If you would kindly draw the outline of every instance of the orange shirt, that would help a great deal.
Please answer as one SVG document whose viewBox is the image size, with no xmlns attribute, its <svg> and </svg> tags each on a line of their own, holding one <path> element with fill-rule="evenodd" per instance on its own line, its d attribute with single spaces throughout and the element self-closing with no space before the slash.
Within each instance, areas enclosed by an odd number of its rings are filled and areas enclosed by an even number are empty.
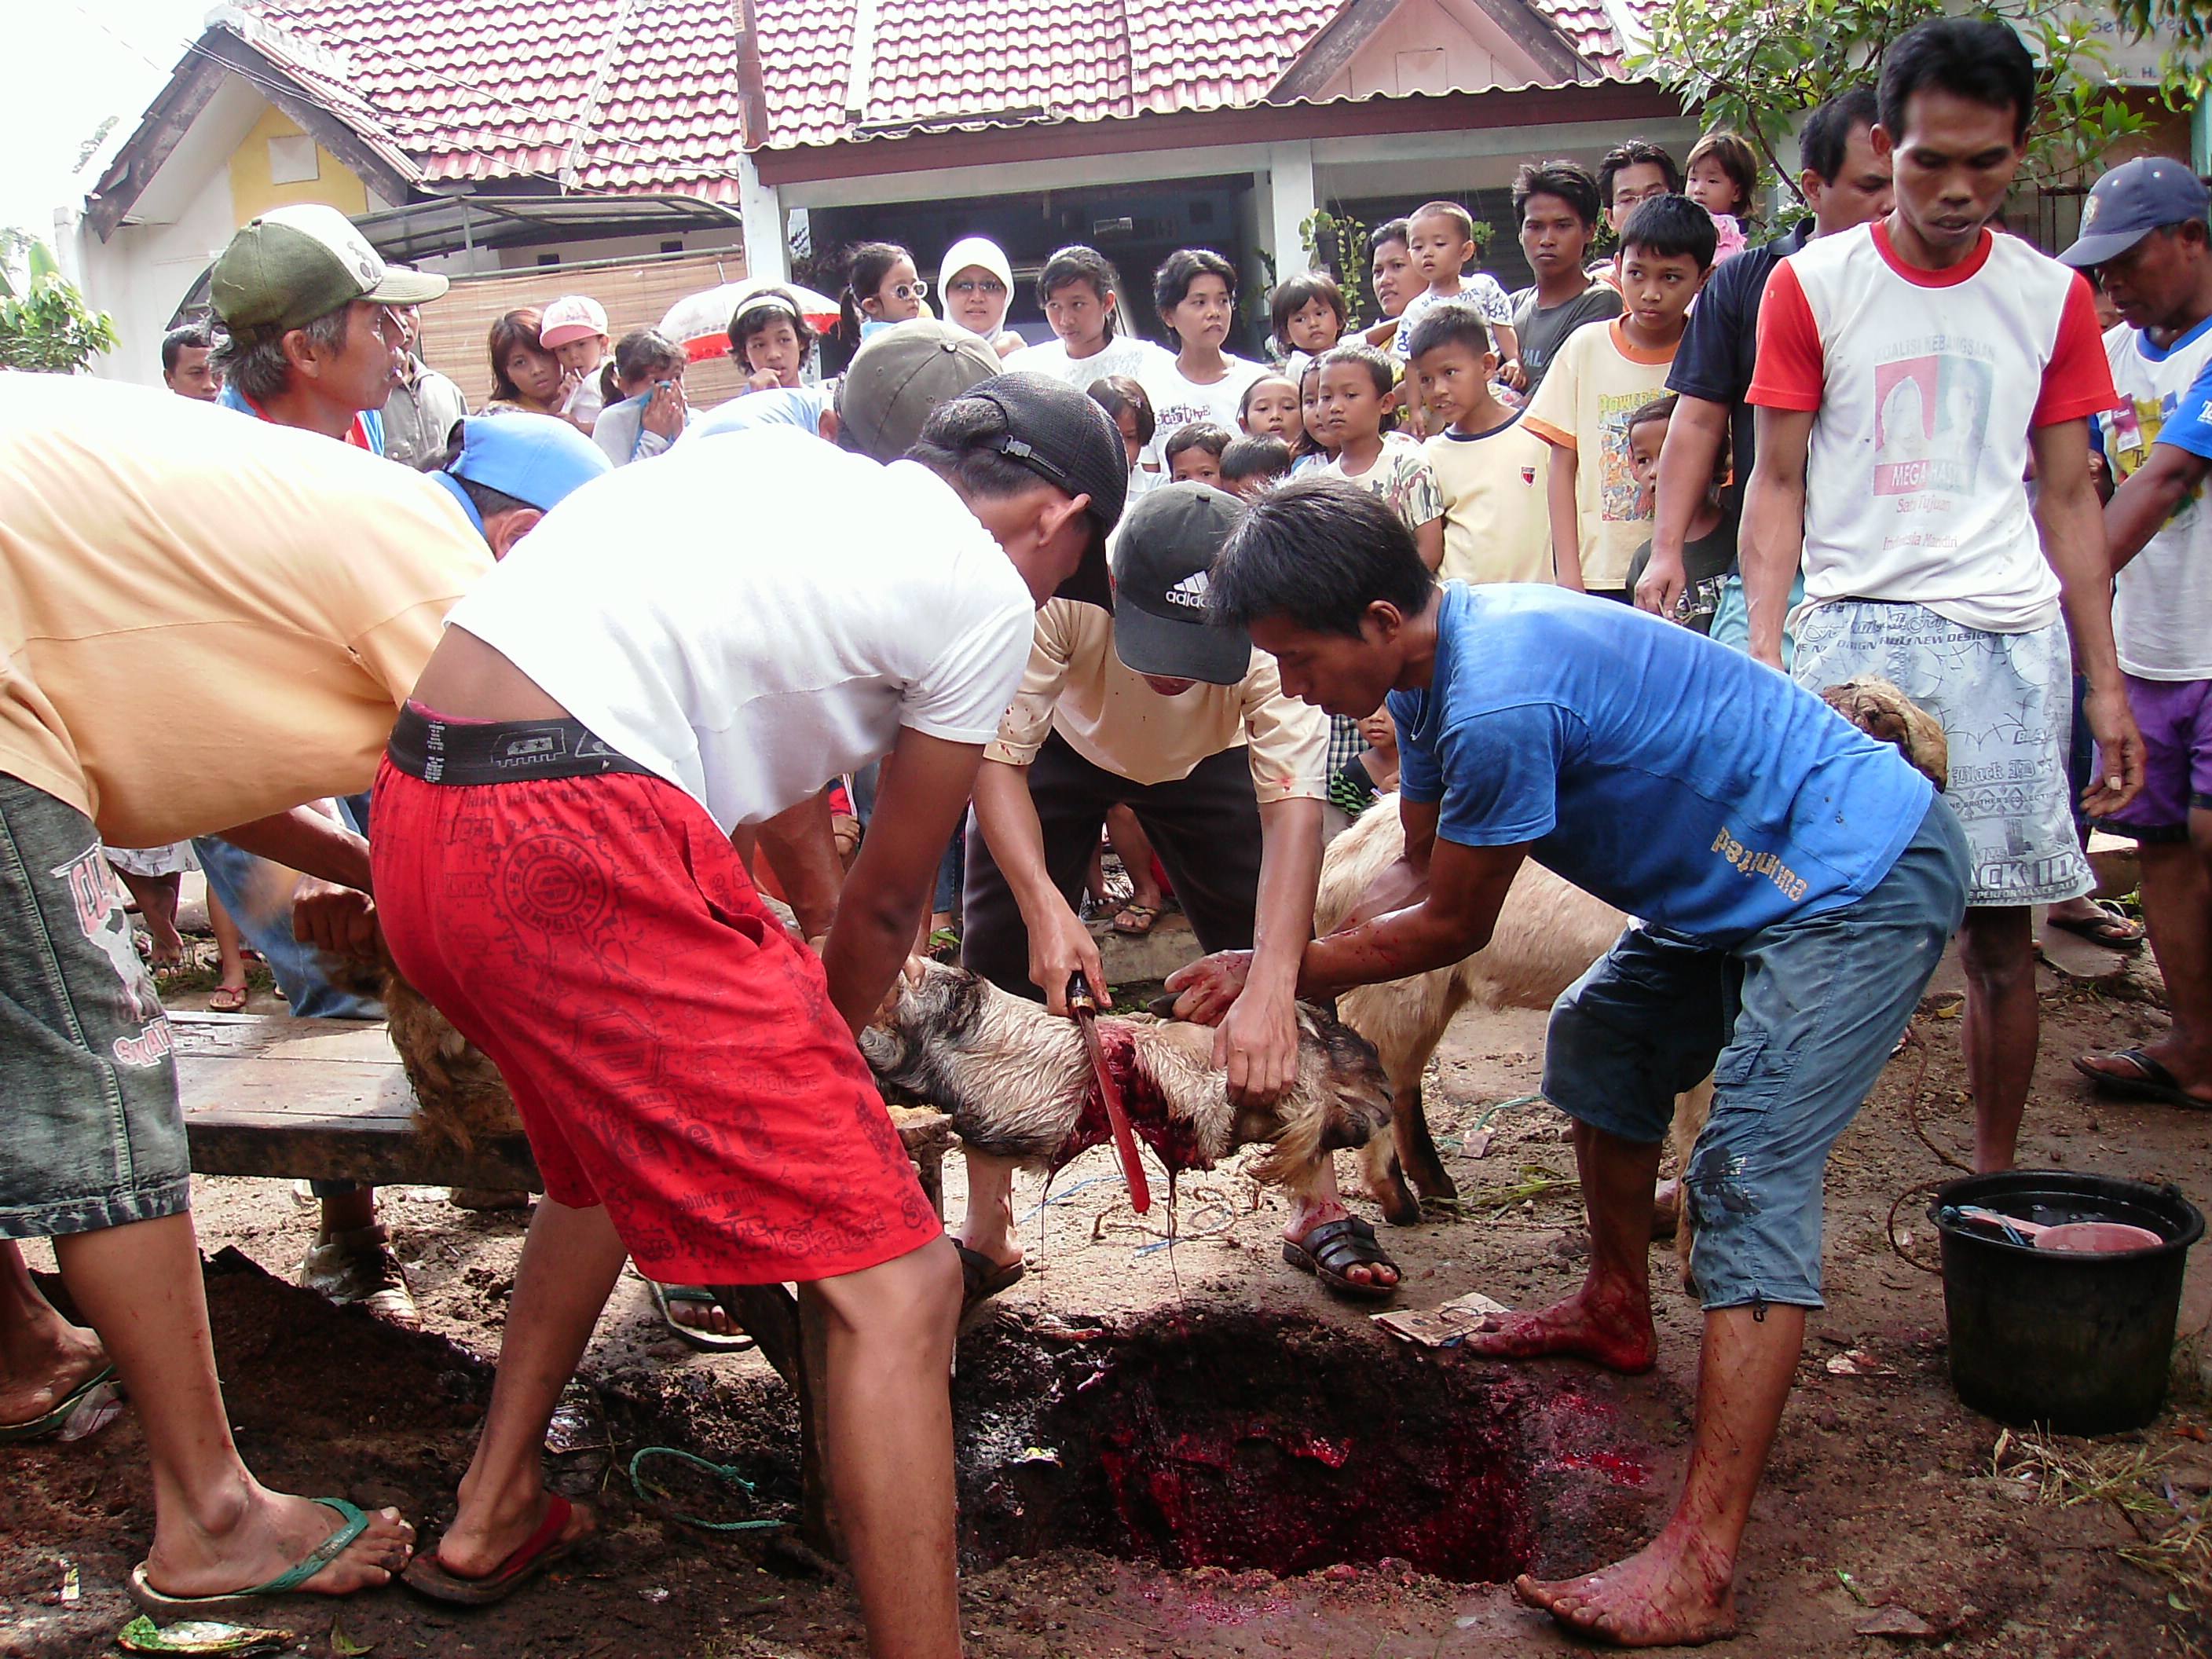
<svg viewBox="0 0 2212 1659">
<path fill-rule="evenodd" d="M 308 801 L 367 788 L 396 714 L 441 635 L 445 612 L 491 563 L 489 551 L 450 495 L 428 478 L 353 447 L 171 394 L 85 379 L 0 374 L 0 769 L 84 811 L 112 845 L 151 847 L 228 828 Z"/>
</svg>

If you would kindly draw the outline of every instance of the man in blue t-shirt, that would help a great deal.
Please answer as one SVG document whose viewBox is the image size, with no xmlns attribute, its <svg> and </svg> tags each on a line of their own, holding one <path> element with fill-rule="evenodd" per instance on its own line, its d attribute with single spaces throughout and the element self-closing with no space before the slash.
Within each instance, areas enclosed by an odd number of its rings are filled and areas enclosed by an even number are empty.
<svg viewBox="0 0 2212 1659">
<path fill-rule="evenodd" d="M 1632 1644 L 1705 1641 L 1733 1631 L 1732 1565 L 1820 1286 L 1820 1187 L 1826 1156 L 1887 1061 L 1963 910 L 1969 857 L 1953 815 L 1895 750 L 1862 735 L 1810 693 L 1753 660 L 1654 617 L 1547 586 L 1434 586 L 1401 521 L 1377 499 L 1328 477 L 1286 484 L 1251 506 L 1211 572 L 1213 611 L 1277 658 L 1285 691 L 1338 714 L 1372 708 L 1387 693 L 1400 736 L 1406 855 L 1377 878 L 1343 930 L 1306 947 L 1298 994 L 1315 999 L 1453 964 L 1485 946 L 1521 861 L 1529 856 L 1640 921 L 1558 1001 L 1548 1036 L 1543 1093 L 1571 1114 L 1594 1252 L 1585 1286 L 1553 1309 L 1495 1316 L 1463 1346 L 1488 1358 L 1575 1354 L 1630 1372 L 1656 1359 L 1646 1262 L 1656 1168 L 1677 1093 L 1712 1074 L 1716 1099 L 1683 1180 L 1698 1228 L 1692 1267 L 1707 1314 L 1693 1457 L 1674 1521 L 1633 1560 L 1560 1585 L 1520 1580 L 1521 1595 L 1574 1627 Z M 1233 951 L 1207 957 L 1170 980 L 1182 1018 L 1215 1019 L 1247 967 Z"/>
</svg>

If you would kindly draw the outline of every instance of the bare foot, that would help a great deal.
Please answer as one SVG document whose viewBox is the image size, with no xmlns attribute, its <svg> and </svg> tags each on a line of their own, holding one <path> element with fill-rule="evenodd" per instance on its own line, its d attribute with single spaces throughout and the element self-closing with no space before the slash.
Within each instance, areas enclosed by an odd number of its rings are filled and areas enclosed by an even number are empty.
<svg viewBox="0 0 2212 1659">
<path fill-rule="evenodd" d="M 719 1304 L 678 1300 L 672 1297 L 669 1301 L 669 1316 L 672 1322 L 687 1328 L 721 1336 L 748 1335 Z"/>
<path fill-rule="evenodd" d="M 305 1498 L 272 1492 L 255 1486 L 251 1489 L 236 1522 L 216 1535 L 180 1524 L 172 1535 L 159 1530 L 146 1565 L 146 1581 L 163 1595 L 177 1597 L 205 1597 L 234 1593 L 273 1580 L 306 1558 L 344 1523 L 337 1511 Z M 339 1595 L 386 1583 L 404 1568 L 412 1553 L 416 1530 L 392 1507 L 372 1513 L 368 1528 L 333 1560 L 300 1587 L 301 1592 Z"/>
<path fill-rule="evenodd" d="M 1352 1213 L 1339 1202 L 1293 1200 L 1291 1218 L 1281 1234 L 1287 1242 L 1301 1245 L 1313 1231 L 1331 1222 L 1350 1218 Z M 1395 1264 L 1385 1261 L 1373 1263 L 1351 1262 L 1338 1270 L 1347 1281 L 1379 1288 L 1394 1286 L 1400 1282 L 1401 1272 Z"/>
<path fill-rule="evenodd" d="M 1659 1182 L 1654 1190 L 1652 1212 L 1652 1237 L 1655 1242 L 1674 1238 L 1680 1224 L 1683 1195 L 1681 1182 L 1676 1177 Z"/>
<path fill-rule="evenodd" d="M 440 1542 L 436 1558 L 440 1566 L 459 1578 L 480 1578 L 490 1576 L 531 1538 L 545 1519 L 552 1499 L 541 1488 L 528 1503 L 474 1517 L 465 1497 L 461 1513 Z M 560 1535 L 562 1543 L 580 1540 L 596 1530 L 596 1520 L 591 1510 L 572 1504 L 569 1517 Z"/>
<path fill-rule="evenodd" d="M 1637 1556 L 1592 1575 L 1553 1583 L 1540 1583 L 1526 1574 L 1516 1580 L 1513 1589 L 1523 1603 L 1547 1612 L 1574 1631 L 1626 1647 L 1698 1644 L 1733 1635 L 1738 1626 L 1732 1586 L 1732 1563 L 1712 1560 L 1710 1547 L 1672 1525 Z"/>
<path fill-rule="evenodd" d="M 1464 1336 L 1462 1352 L 1485 1358 L 1510 1358 L 1565 1356 L 1585 1358 L 1620 1372 L 1633 1374 L 1647 1370 L 1656 1363 L 1656 1339 L 1648 1305 L 1623 1295 L 1601 1296 L 1588 1287 L 1550 1308 L 1534 1311 L 1488 1315 L 1483 1329 Z"/>
<path fill-rule="evenodd" d="M 0 1376 L 0 1427 L 33 1422 L 56 1408 L 72 1392 L 109 1364 L 108 1357 L 97 1335 L 90 1329 L 70 1325 L 53 1316 L 57 1343 L 40 1364 L 24 1365 L 21 1375 Z"/>
</svg>

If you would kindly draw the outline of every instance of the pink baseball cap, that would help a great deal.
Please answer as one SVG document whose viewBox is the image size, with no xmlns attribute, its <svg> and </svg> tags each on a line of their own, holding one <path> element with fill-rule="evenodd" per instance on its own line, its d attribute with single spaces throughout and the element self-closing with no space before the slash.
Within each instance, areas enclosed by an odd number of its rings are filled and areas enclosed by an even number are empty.
<svg viewBox="0 0 2212 1659">
<path fill-rule="evenodd" d="M 607 319 L 604 308 L 589 296 L 575 295 L 559 298 L 546 307 L 542 314 L 540 343 L 549 350 L 563 344 L 595 336 L 605 336 L 607 331 Z"/>
</svg>

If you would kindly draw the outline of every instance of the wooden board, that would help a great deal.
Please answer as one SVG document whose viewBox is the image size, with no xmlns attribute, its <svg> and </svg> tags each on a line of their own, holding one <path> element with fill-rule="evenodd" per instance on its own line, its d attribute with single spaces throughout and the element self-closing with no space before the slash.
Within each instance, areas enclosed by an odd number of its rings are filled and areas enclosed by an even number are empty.
<svg viewBox="0 0 2212 1659">
<path fill-rule="evenodd" d="M 479 1143 L 471 1154 L 428 1142 L 412 1127 L 413 1096 L 383 1023 L 264 1016 L 179 1013 L 171 1017 L 192 1167 L 197 1173 L 539 1190 L 543 1188 L 526 1140 L 519 1135 Z"/>
</svg>

